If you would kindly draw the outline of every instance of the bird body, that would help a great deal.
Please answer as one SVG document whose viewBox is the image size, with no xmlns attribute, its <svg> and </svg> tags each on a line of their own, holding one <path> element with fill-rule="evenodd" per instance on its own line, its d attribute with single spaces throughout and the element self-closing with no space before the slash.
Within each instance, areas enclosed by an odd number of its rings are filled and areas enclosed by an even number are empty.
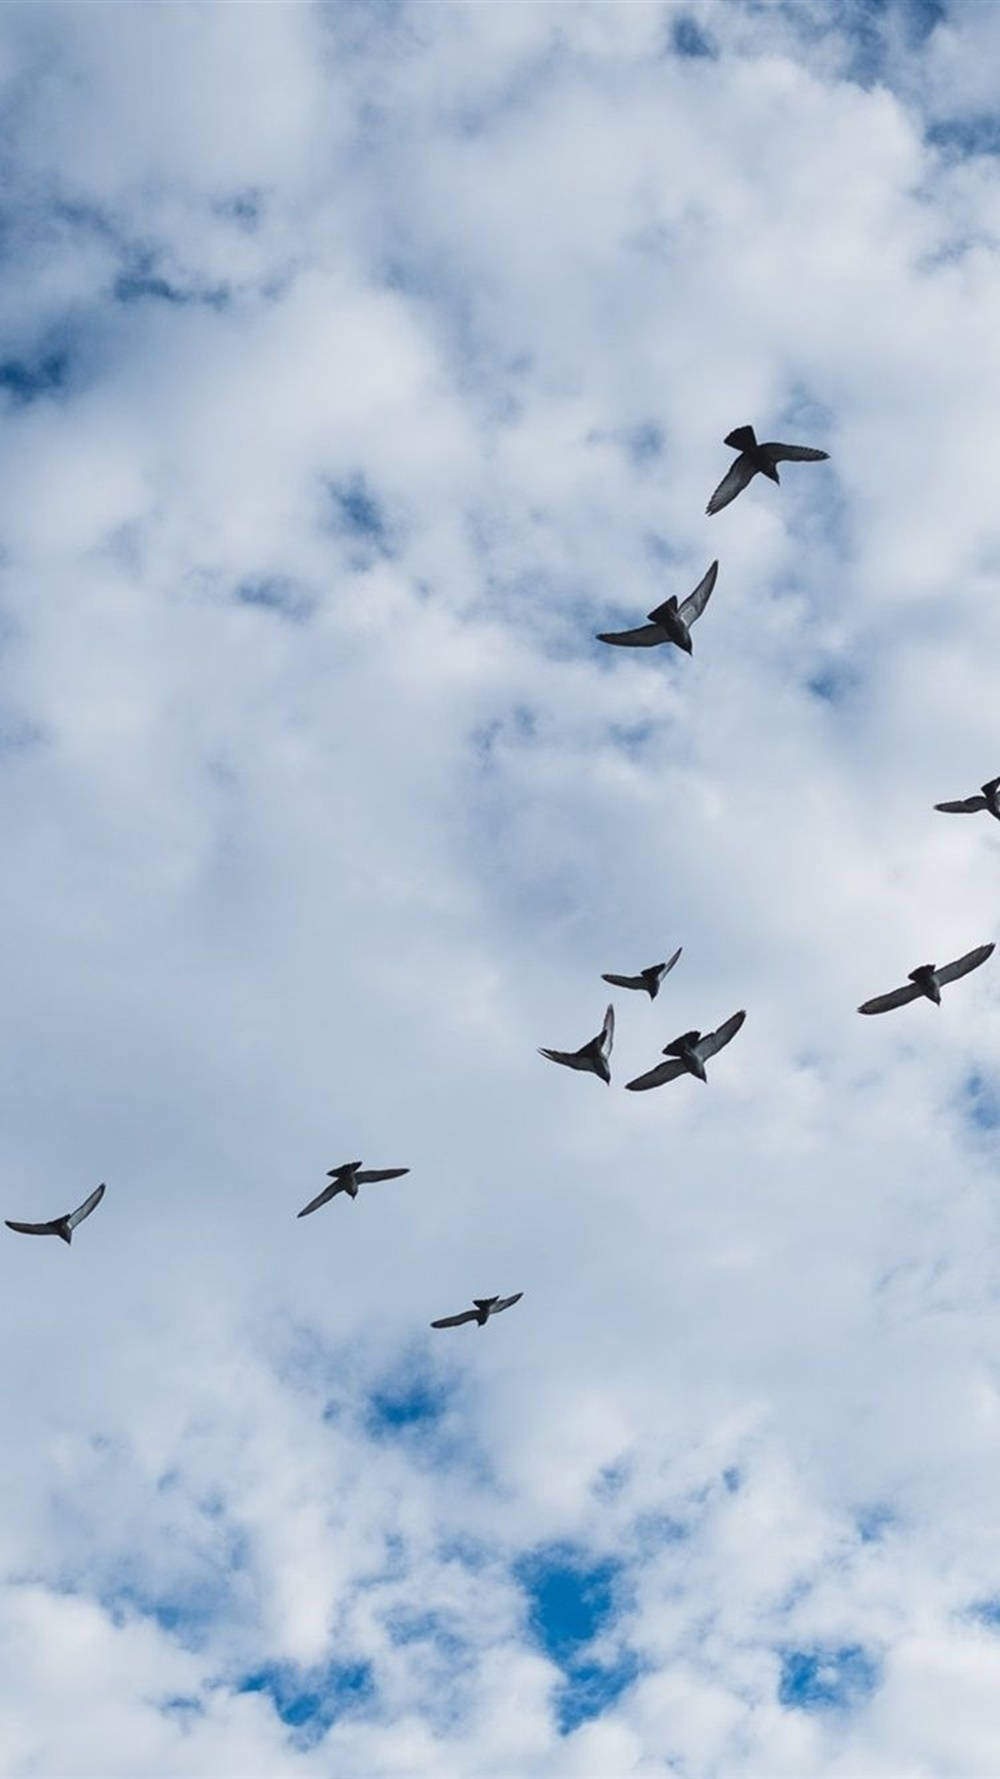
<svg viewBox="0 0 1000 1779">
<path fill-rule="evenodd" d="M 818 449 L 784 444 L 774 441 L 759 443 L 756 438 L 753 426 L 746 425 L 736 428 L 726 436 L 725 443 L 740 453 L 710 498 L 706 511 L 710 515 L 717 512 L 734 500 L 757 474 L 763 474 L 777 484 L 780 480 L 776 465 L 779 461 L 814 461 L 827 460 L 829 453 Z"/>
<path fill-rule="evenodd" d="M 629 1090 L 642 1091 L 657 1087 L 688 1073 L 702 1081 L 707 1081 L 705 1063 L 729 1043 L 743 1025 L 746 1016 L 745 1010 L 739 1010 L 713 1032 L 705 1034 L 693 1029 L 683 1034 L 664 1047 L 663 1054 L 668 1059 L 643 1075 L 626 1084 Z"/>
<path fill-rule="evenodd" d="M 458 1326 L 474 1321 L 481 1327 L 485 1326 L 490 1317 L 507 1309 L 517 1303 L 523 1295 L 522 1291 L 505 1298 L 496 1296 L 485 1299 L 473 1299 L 474 1308 L 455 1315 L 437 1319 L 429 1325 L 435 1329 Z"/>
<path fill-rule="evenodd" d="M 986 811 L 1000 821 L 1000 778 L 996 778 L 982 785 L 979 795 L 963 799 L 944 802 L 933 807 L 938 811 L 952 813 L 972 813 Z"/>
<path fill-rule="evenodd" d="M 975 948 L 955 961 L 939 968 L 932 964 L 924 964 L 911 971 L 906 984 L 889 993 L 871 998 L 858 1008 L 858 1013 L 875 1014 L 894 1009 L 918 998 L 926 998 L 939 1006 L 941 999 L 940 988 L 981 966 L 994 951 L 993 942 Z"/>
<path fill-rule="evenodd" d="M 362 1170 L 361 1161 L 341 1165 L 328 1171 L 329 1184 L 297 1214 L 298 1218 L 305 1217 L 328 1202 L 335 1196 L 343 1192 L 356 1200 L 360 1184 L 400 1177 L 408 1173 L 410 1168 L 376 1169 Z"/>
<path fill-rule="evenodd" d="M 54 1235 L 71 1245 L 73 1230 L 90 1215 L 103 1198 L 107 1186 L 102 1182 L 76 1210 L 50 1221 L 36 1224 L 9 1220 L 5 1220 L 7 1227 L 16 1232 L 37 1235 Z"/>
<path fill-rule="evenodd" d="M 575 1052 L 564 1052 L 548 1048 L 539 1048 L 539 1053 L 548 1059 L 573 1069 L 595 1073 L 606 1083 L 610 1085 L 610 1071 L 608 1059 L 612 1050 L 614 1034 L 614 1009 L 610 1003 L 606 1010 L 601 1031 L 591 1040 Z"/>
<path fill-rule="evenodd" d="M 656 998 L 665 975 L 670 972 L 680 957 L 682 948 L 680 946 L 667 962 L 644 968 L 638 975 L 632 976 L 609 973 L 602 974 L 602 979 L 612 985 L 624 988 L 647 992 L 652 1000 Z"/>
<path fill-rule="evenodd" d="M 626 632 L 614 633 L 599 633 L 597 639 L 612 645 L 628 647 L 650 647 L 671 643 L 691 655 L 693 646 L 690 631 L 691 626 L 704 611 L 716 582 L 719 562 L 713 561 L 700 583 L 684 601 L 679 603 L 675 594 L 648 614 L 647 624 Z"/>
</svg>

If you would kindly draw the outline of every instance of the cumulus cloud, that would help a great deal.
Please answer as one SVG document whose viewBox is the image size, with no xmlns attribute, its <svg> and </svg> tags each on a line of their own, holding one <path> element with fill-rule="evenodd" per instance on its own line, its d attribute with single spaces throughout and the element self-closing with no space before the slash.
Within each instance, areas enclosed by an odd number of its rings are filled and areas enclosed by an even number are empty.
<svg viewBox="0 0 1000 1779">
<path fill-rule="evenodd" d="M 10 9 L 0 23 L 6 166 L 0 328 L 0 736 L 6 1005 L 0 1074 L 9 1216 L 53 1217 L 106 1177 L 106 1200 L 69 1249 L 9 1235 L 3 1246 L 8 1508 L 0 1534 L 4 1770 L 8 1773 L 933 1773 L 992 1769 L 1000 1575 L 994 1496 L 998 989 L 991 969 L 882 1021 L 859 1021 L 858 1002 L 995 935 L 995 824 L 931 811 L 997 773 L 993 323 L 1000 294 L 987 13 L 976 6 L 755 6 L 696 0 L 689 6 Z M 634 970 L 685 949 L 656 1003 L 619 991 L 611 1089 L 536 1056 L 599 1029 L 607 970 Z M 673 650 L 620 658 L 594 639 L 693 587 L 715 555 L 720 577 L 688 661 Z M 828 449 L 706 519 L 732 426 Z M 620 1092 L 679 1033 L 742 1008 L 747 1025 L 709 1073 L 638 1097 Z M 295 1220 L 330 1166 L 356 1157 L 412 1172 Z M 431 1334 L 428 1323 L 482 1294 L 525 1292 L 497 1323 Z"/>
</svg>

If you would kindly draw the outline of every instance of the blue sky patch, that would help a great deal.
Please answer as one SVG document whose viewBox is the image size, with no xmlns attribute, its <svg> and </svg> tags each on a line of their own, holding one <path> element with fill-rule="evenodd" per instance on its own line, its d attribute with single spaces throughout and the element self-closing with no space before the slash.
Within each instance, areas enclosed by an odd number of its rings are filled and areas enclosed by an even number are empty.
<svg viewBox="0 0 1000 1779">
<path fill-rule="evenodd" d="M 311 602 L 295 585 L 289 578 L 281 575 L 264 575 L 248 578 L 238 584 L 235 591 L 235 597 L 240 603 L 269 610 L 289 620 L 300 622 L 310 615 L 312 608 Z"/>
<path fill-rule="evenodd" d="M 419 1374 L 386 1382 L 372 1392 L 368 1399 L 365 1428 L 372 1437 L 390 1437 L 403 1431 L 433 1428 L 445 1413 L 450 1393 L 439 1381 Z"/>
<path fill-rule="evenodd" d="M 633 466 L 640 467 L 661 457 L 665 448 L 665 437 L 661 428 L 653 422 L 646 422 L 637 426 L 627 435 L 626 442 L 629 458 Z"/>
<path fill-rule="evenodd" d="M 336 527 L 341 533 L 357 541 L 366 543 L 387 557 L 394 555 L 394 545 L 382 505 L 370 490 L 364 475 L 359 473 L 343 483 L 329 483 L 329 492 L 333 502 Z"/>
<path fill-rule="evenodd" d="M 33 361 L 12 357 L 0 362 L 0 385 L 12 398 L 16 405 L 25 405 L 36 399 L 64 388 L 67 382 L 69 356 L 65 349 L 48 351 Z"/>
<path fill-rule="evenodd" d="M 832 1648 L 793 1649 L 782 1652 L 778 1697 L 784 1707 L 804 1710 L 851 1709 L 863 1703 L 875 1690 L 879 1681 L 879 1667 L 877 1662 L 859 1643 Z"/>
<path fill-rule="evenodd" d="M 979 1131 L 992 1132 L 1000 1125 L 1000 1081 L 991 1080 L 976 1071 L 966 1077 L 962 1091 L 962 1108 L 965 1116 Z"/>
<path fill-rule="evenodd" d="M 681 13 L 674 19 L 671 34 L 671 47 L 676 55 L 686 58 L 704 58 L 717 59 L 718 52 L 712 41 L 689 14 Z"/>
<path fill-rule="evenodd" d="M 859 1511 L 856 1518 L 856 1525 L 859 1537 L 863 1543 L 874 1543 L 881 1542 L 887 1532 L 896 1522 L 896 1516 L 891 1508 L 883 1503 L 874 1503 Z"/>
<path fill-rule="evenodd" d="M 515 1565 L 515 1577 L 527 1593 L 531 1607 L 531 1626 L 547 1654 L 560 1665 L 572 1660 L 574 1653 L 604 1629 L 615 1611 L 615 1587 L 622 1565 L 612 1558 L 589 1562 L 585 1554 L 567 1546 L 555 1546 L 530 1555 Z"/>
<path fill-rule="evenodd" d="M 347 1711 L 369 1703 L 376 1692 L 371 1664 L 363 1661 L 354 1663 L 329 1662 L 326 1666 L 307 1670 L 290 1663 L 269 1664 L 243 1678 L 236 1689 L 242 1693 L 259 1692 L 267 1695 L 281 1721 L 299 1734 L 297 1739 L 308 1746 L 319 1741 L 333 1723 Z"/>
</svg>

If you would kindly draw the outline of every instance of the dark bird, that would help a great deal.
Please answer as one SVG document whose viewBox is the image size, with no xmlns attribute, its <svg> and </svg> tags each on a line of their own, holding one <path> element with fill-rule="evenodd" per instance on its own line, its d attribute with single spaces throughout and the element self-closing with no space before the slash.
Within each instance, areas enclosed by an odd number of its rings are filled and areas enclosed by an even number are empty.
<svg viewBox="0 0 1000 1779">
<path fill-rule="evenodd" d="M 875 1014 L 894 1009 L 923 996 L 940 1006 L 940 988 L 981 966 L 993 952 L 995 944 L 989 943 L 978 947 L 954 961 L 939 968 L 931 964 L 924 964 L 910 972 L 907 984 L 886 994 L 869 999 L 858 1008 L 858 1013 Z"/>
<path fill-rule="evenodd" d="M 675 594 L 648 614 L 649 622 L 645 625 L 622 633 L 600 633 L 596 639 L 616 646 L 647 648 L 671 642 L 687 653 L 692 654 L 690 627 L 703 612 L 713 590 L 718 572 L 718 562 L 714 560 L 695 590 L 680 605 Z"/>
<path fill-rule="evenodd" d="M 1000 821 L 1000 778 L 995 778 L 981 786 L 981 794 L 964 799 L 944 802 L 933 806 L 936 810 L 949 813 L 974 813 L 986 810 Z"/>
<path fill-rule="evenodd" d="M 739 1010 L 713 1032 L 703 1035 L 696 1029 L 683 1034 L 665 1047 L 663 1054 L 669 1059 L 645 1074 L 626 1084 L 629 1090 L 641 1091 L 657 1087 L 688 1073 L 706 1082 L 705 1062 L 715 1055 L 732 1040 L 744 1022 L 746 1015 L 744 1010 Z"/>
<path fill-rule="evenodd" d="M 612 1049 L 614 1033 L 614 1006 L 608 1005 L 600 1033 L 577 1051 L 570 1053 L 547 1048 L 539 1048 L 539 1054 L 555 1062 L 574 1069 L 592 1072 L 599 1076 L 606 1084 L 610 1084 L 610 1072 L 608 1060 Z"/>
<path fill-rule="evenodd" d="M 457 1326 L 476 1321 L 480 1327 L 484 1326 L 490 1317 L 507 1309 L 518 1302 L 523 1295 L 522 1291 L 506 1298 L 495 1297 L 479 1300 L 473 1300 L 475 1307 L 458 1314 L 433 1321 L 430 1326 L 437 1329 Z"/>
<path fill-rule="evenodd" d="M 756 474 L 761 473 L 778 484 L 780 479 L 775 465 L 781 461 L 818 461 L 828 459 L 829 454 L 822 450 L 773 442 L 758 443 L 752 426 L 740 426 L 727 435 L 725 443 L 740 453 L 711 497 L 706 509 L 707 514 L 714 514 L 731 502 L 749 483 Z"/>
<path fill-rule="evenodd" d="M 682 948 L 680 946 L 669 961 L 645 968 L 638 975 L 632 976 L 609 973 L 602 974 L 602 979 L 608 983 L 623 988 L 648 992 L 651 1000 L 656 998 L 665 975 L 670 972 L 680 957 Z"/>
<path fill-rule="evenodd" d="M 17 1232 L 35 1235 L 56 1235 L 68 1244 L 72 1242 L 72 1234 L 76 1227 L 94 1211 L 105 1193 L 105 1183 L 101 1183 L 81 1205 L 73 1212 L 47 1222 L 39 1223 L 28 1223 L 9 1220 L 5 1220 L 8 1228 Z"/>
<path fill-rule="evenodd" d="M 377 1169 L 361 1170 L 361 1161 L 356 1161 L 328 1170 L 329 1183 L 297 1216 L 301 1218 L 310 1214 L 340 1193 L 345 1192 L 353 1199 L 357 1198 L 360 1184 L 400 1177 L 408 1173 L 410 1168 Z"/>
</svg>

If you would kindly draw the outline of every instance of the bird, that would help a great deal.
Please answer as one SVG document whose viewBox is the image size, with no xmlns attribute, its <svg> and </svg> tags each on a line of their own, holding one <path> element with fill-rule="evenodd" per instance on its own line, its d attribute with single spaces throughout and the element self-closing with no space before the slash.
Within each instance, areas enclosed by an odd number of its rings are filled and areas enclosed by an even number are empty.
<svg viewBox="0 0 1000 1779">
<path fill-rule="evenodd" d="M 480 1327 L 484 1326 L 490 1317 L 507 1309 L 518 1302 L 524 1296 L 522 1291 L 506 1298 L 496 1296 L 485 1299 L 472 1300 L 476 1307 L 455 1315 L 441 1318 L 432 1322 L 430 1326 L 435 1329 L 459 1326 L 469 1322 L 477 1322 Z"/>
<path fill-rule="evenodd" d="M 101 1183 L 77 1209 L 70 1213 L 47 1222 L 39 1223 L 28 1223 L 9 1220 L 5 1220 L 7 1227 L 16 1232 L 35 1235 L 54 1235 L 71 1245 L 73 1230 L 94 1211 L 104 1195 L 107 1184 Z"/>
<path fill-rule="evenodd" d="M 400 1177 L 408 1173 L 410 1168 L 372 1169 L 361 1171 L 362 1165 L 359 1160 L 328 1170 L 329 1184 L 297 1214 L 298 1218 L 305 1217 L 319 1208 L 339 1193 L 345 1192 L 353 1199 L 357 1198 L 360 1184 Z"/>
<path fill-rule="evenodd" d="M 944 802 L 934 806 L 935 810 L 948 813 L 974 813 L 986 810 L 1000 821 L 1000 778 L 996 778 L 982 785 L 981 794 L 964 799 Z"/>
<path fill-rule="evenodd" d="M 635 629 L 618 633 L 598 633 L 597 640 L 618 646 L 647 648 L 667 643 L 674 644 L 690 655 L 693 647 L 689 628 L 702 613 L 712 593 L 718 575 L 718 561 L 713 561 L 695 590 L 680 605 L 675 594 L 648 614 L 649 623 Z"/>
<path fill-rule="evenodd" d="M 994 951 L 994 943 L 989 943 L 976 948 L 954 961 L 939 968 L 931 964 L 923 964 L 910 972 L 907 984 L 886 994 L 874 997 L 861 1005 L 857 1010 L 863 1014 L 876 1014 L 897 1008 L 923 996 L 940 1006 L 942 986 L 956 980 L 982 965 Z"/>
<path fill-rule="evenodd" d="M 665 1047 L 663 1053 L 668 1060 L 625 1085 L 630 1091 L 641 1091 L 660 1086 L 686 1073 L 692 1074 L 702 1081 L 706 1081 L 705 1063 L 732 1040 L 743 1024 L 746 1016 L 745 1010 L 739 1010 L 714 1031 L 703 1035 L 697 1029 L 686 1032 Z"/>
<path fill-rule="evenodd" d="M 645 968 L 638 975 L 630 976 L 611 973 L 602 973 L 602 980 L 612 985 L 628 989 L 647 991 L 651 1000 L 655 1000 L 658 993 L 664 976 L 671 971 L 681 955 L 682 947 L 679 947 L 667 962 Z"/>
<path fill-rule="evenodd" d="M 755 475 L 761 473 L 778 484 L 780 479 L 775 465 L 781 461 L 813 461 L 828 460 L 829 454 L 822 450 L 773 442 L 758 443 L 752 426 L 746 425 L 731 431 L 723 442 L 740 453 L 712 495 L 705 511 L 710 515 L 716 513 L 732 501 L 748 484 Z"/>
<path fill-rule="evenodd" d="M 564 1052 L 553 1049 L 539 1047 L 539 1054 L 555 1062 L 574 1069 L 592 1072 L 599 1076 L 606 1084 L 610 1084 L 610 1072 L 608 1060 L 612 1049 L 614 1033 L 614 1006 L 609 1004 L 606 1010 L 601 1031 L 591 1040 L 575 1052 Z"/>
</svg>

